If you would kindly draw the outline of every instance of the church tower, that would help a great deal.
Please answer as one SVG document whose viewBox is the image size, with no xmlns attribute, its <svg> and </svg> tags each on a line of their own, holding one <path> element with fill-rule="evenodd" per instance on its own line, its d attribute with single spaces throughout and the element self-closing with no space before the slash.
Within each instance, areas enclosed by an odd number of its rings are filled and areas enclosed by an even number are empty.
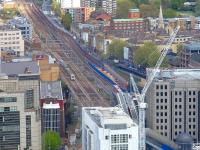
<svg viewBox="0 0 200 150">
<path fill-rule="evenodd" d="M 158 27 L 164 29 L 164 23 L 163 19 L 162 6 L 160 5 L 159 19 L 159 22 Z"/>
</svg>

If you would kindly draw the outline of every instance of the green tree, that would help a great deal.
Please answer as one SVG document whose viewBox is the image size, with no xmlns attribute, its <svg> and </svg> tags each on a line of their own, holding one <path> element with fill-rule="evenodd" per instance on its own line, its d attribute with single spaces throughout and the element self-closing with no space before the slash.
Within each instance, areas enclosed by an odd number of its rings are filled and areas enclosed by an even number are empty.
<svg viewBox="0 0 200 150">
<path fill-rule="evenodd" d="M 143 18 L 144 17 L 157 17 L 158 15 L 159 10 L 156 6 L 156 4 L 155 6 L 152 2 L 151 4 L 141 4 L 139 7 Z"/>
<path fill-rule="evenodd" d="M 52 8 L 55 13 L 59 16 L 61 16 L 61 7 L 60 2 L 59 4 L 56 0 L 52 0 Z"/>
<path fill-rule="evenodd" d="M 135 5 L 136 4 L 132 1 L 128 0 L 118 0 L 117 3 L 117 18 L 127 18 L 128 16 L 129 9 L 133 8 Z"/>
<path fill-rule="evenodd" d="M 70 14 L 68 13 L 64 13 L 66 14 L 62 15 L 62 22 L 66 28 L 68 30 L 69 30 L 72 22 L 72 18 Z"/>
<path fill-rule="evenodd" d="M 178 16 L 176 15 L 178 15 L 176 11 L 170 8 L 168 8 L 164 10 L 163 14 L 164 18 L 173 18 Z"/>
<path fill-rule="evenodd" d="M 177 47 L 177 52 L 178 56 L 182 51 L 183 49 L 183 44 L 178 44 Z"/>
<path fill-rule="evenodd" d="M 58 133 L 54 131 L 48 131 L 44 133 L 43 136 L 43 144 L 42 142 L 43 146 L 43 150 L 58 150 L 60 148 L 61 144 L 61 139 Z"/>
<path fill-rule="evenodd" d="M 154 67 L 157 61 L 161 54 L 161 52 L 160 52 L 155 44 L 151 42 L 145 42 L 143 46 L 139 47 L 136 51 L 134 55 L 134 61 L 136 64 L 141 65 L 145 67 Z M 163 61 L 162 66 L 164 67 L 168 66 L 168 62 L 166 58 Z"/>
<path fill-rule="evenodd" d="M 171 7 L 174 9 L 181 9 L 184 5 L 185 0 L 171 0 Z"/>
<path fill-rule="evenodd" d="M 111 57 L 110 56 L 118 59 L 122 59 L 123 57 L 123 48 L 127 46 L 128 45 L 126 41 L 118 40 L 113 40 L 110 45 L 109 45 L 107 54 L 106 55 L 107 57 Z"/>
<path fill-rule="evenodd" d="M 195 14 L 196 16 L 200 16 L 200 1 L 197 1 L 197 3 L 195 7 Z"/>
</svg>

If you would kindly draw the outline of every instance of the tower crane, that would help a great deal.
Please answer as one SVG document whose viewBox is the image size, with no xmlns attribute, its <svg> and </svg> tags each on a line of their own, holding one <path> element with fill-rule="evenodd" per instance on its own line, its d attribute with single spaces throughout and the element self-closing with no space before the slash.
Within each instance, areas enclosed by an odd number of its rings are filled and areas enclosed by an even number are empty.
<svg viewBox="0 0 200 150">
<path fill-rule="evenodd" d="M 160 56 L 155 66 L 152 70 L 148 76 L 147 81 L 143 89 L 140 94 L 132 75 L 130 75 L 130 78 L 134 93 L 133 97 L 130 99 L 126 99 L 122 97 L 119 97 L 120 104 L 121 106 L 127 114 L 128 112 L 131 117 L 133 116 L 130 114 L 138 114 L 140 115 L 136 118 L 131 118 L 133 119 L 137 119 L 139 124 L 139 150 L 146 150 L 145 141 L 146 141 L 145 126 L 145 111 L 147 107 L 147 103 L 144 101 L 146 93 L 154 78 L 159 69 L 159 68 L 163 61 L 165 57 L 175 38 L 179 30 L 180 26 L 177 26 L 173 32 L 170 36 L 167 42 L 166 46 L 162 51 Z M 138 102 L 137 103 L 137 104 L 133 102 L 134 101 Z M 121 94 L 121 91 L 120 92 Z"/>
</svg>

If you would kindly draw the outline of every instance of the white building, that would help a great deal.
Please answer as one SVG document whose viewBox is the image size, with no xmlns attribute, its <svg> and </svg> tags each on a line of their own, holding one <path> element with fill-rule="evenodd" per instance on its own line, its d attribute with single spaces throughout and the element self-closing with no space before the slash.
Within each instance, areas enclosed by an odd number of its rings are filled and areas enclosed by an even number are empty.
<svg viewBox="0 0 200 150">
<path fill-rule="evenodd" d="M 32 34 L 33 30 L 32 26 L 25 17 L 15 17 L 15 18 L 9 21 L 9 23 L 11 26 L 15 26 L 17 28 L 21 30 L 21 35 L 22 33 L 23 38 L 30 40 L 32 40 Z"/>
<path fill-rule="evenodd" d="M 77 8 L 81 7 L 80 0 L 61 0 L 61 8 Z"/>
<path fill-rule="evenodd" d="M 82 108 L 82 141 L 83 145 L 82 146 L 83 150 L 138 150 L 138 125 L 125 113 L 120 108 L 116 107 L 109 107 L 105 108 L 101 107 L 86 107 Z"/>
<path fill-rule="evenodd" d="M 0 50 L 7 51 L 14 51 L 16 55 L 20 56 L 24 56 L 24 41 L 20 30 L 14 27 L 6 25 L 2 25 L 4 26 L 0 26 Z"/>
</svg>

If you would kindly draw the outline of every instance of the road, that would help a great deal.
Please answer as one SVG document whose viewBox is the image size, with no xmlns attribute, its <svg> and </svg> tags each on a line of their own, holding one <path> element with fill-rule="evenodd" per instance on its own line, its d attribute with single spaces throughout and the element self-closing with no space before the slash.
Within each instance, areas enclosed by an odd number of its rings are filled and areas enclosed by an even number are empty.
<svg viewBox="0 0 200 150">
<path fill-rule="evenodd" d="M 72 37 L 55 27 L 33 2 L 32 6 L 27 4 L 24 0 L 17 1 L 20 6 L 20 9 L 31 21 L 35 29 L 42 35 L 48 39 L 47 44 L 45 44 L 45 51 L 49 53 L 54 56 L 57 60 L 58 63 L 61 60 L 65 62 L 69 67 L 71 71 L 75 74 L 77 80 L 73 81 L 69 80 L 69 72 L 62 66 L 60 66 L 61 70 L 61 76 L 62 80 L 66 82 L 72 92 L 74 96 L 74 99 L 77 104 L 82 107 L 93 106 L 109 106 L 110 104 L 107 99 L 104 98 L 97 90 L 100 86 L 106 93 L 112 93 L 112 87 L 100 78 L 88 67 L 87 62 L 82 51 Z M 94 84 L 91 80 L 91 77 L 95 82 Z"/>
</svg>

